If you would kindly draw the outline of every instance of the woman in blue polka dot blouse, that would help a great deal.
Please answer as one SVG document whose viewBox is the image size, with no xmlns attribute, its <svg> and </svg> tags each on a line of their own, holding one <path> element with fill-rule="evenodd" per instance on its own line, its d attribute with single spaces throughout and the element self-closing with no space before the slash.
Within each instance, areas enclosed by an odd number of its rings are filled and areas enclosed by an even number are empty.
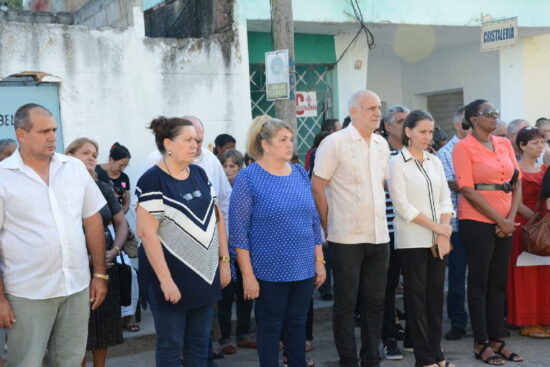
<svg viewBox="0 0 550 367">
<path fill-rule="evenodd" d="M 248 154 L 257 161 L 241 171 L 235 179 L 229 207 L 229 224 L 230 246 L 236 251 L 238 264 L 243 275 L 244 299 L 256 299 L 255 308 L 257 331 L 257 348 L 261 367 L 277 367 L 279 358 L 279 341 L 282 335 L 289 367 L 306 367 L 305 344 L 305 324 L 313 287 L 321 286 L 326 277 L 322 248 L 323 241 L 319 217 L 315 206 L 307 173 L 301 165 L 289 163 L 293 152 L 293 129 L 288 123 L 266 116 L 260 116 L 253 121 L 248 138 Z"/>
</svg>

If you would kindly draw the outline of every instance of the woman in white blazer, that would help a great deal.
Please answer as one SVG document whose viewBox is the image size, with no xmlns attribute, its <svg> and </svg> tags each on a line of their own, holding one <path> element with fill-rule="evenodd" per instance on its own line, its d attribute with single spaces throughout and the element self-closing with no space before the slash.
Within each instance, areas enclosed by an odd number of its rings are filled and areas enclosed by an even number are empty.
<svg viewBox="0 0 550 367">
<path fill-rule="evenodd" d="M 439 159 L 426 151 L 431 142 L 434 129 L 434 119 L 428 112 L 418 110 L 410 112 L 404 123 L 403 149 L 391 159 L 389 167 L 389 189 L 395 212 L 395 247 L 403 269 L 405 300 L 407 307 L 407 321 L 414 350 L 417 367 L 449 367 L 454 365 L 446 361 L 440 346 L 443 310 L 445 265 L 444 256 L 451 251 L 450 237 L 452 233 L 450 221 L 454 213 L 449 190 L 443 166 Z"/>
</svg>

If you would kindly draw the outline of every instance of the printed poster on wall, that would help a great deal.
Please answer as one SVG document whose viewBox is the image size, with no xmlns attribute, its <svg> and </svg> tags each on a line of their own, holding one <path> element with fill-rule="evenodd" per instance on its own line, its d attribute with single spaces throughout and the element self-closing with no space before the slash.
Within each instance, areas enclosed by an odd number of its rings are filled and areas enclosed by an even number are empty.
<svg viewBox="0 0 550 367">
<path fill-rule="evenodd" d="M 317 102 L 316 91 L 296 91 L 296 117 L 317 117 Z"/>
<path fill-rule="evenodd" d="M 290 95 L 289 70 L 289 54 L 287 49 L 283 50 L 279 50 L 265 53 L 266 79 L 266 93 L 268 101 L 284 99 L 289 99 Z"/>
</svg>

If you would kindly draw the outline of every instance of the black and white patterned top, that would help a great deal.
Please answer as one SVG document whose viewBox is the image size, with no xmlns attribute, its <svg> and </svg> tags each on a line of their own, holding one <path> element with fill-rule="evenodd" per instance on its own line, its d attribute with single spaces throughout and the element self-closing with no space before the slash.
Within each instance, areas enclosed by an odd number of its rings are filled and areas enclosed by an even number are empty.
<svg viewBox="0 0 550 367">
<path fill-rule="evenodd" d="M 388 188 L 386 186 L 385 190 L 386 206 L 386 215 L 389 233 L 393 233 L 394 231 L 394 223 L 393 223 L 395 215 L 393 205 L 390 196 Z M 399 151 L 391 146 L 390 147 L 390 155 L 393 156 L 397 155 Z"/>
<path fill-rule="evenodd" d="M 216 302 L 221 296 L 218 268 L 219 258 L 219 248 L 215 208 L 216 195 L 203 169 L 195 165 L 189 165 L 190 173 L 188 178 L 184 180 L 175 179 L 155 165 L 145 172 L 138 182 L 136 192 L 138 204 L 154 216 L 159 222 L 158 234 L 163 248 L 165 258 L 173 280 L 179 288 L 182 298 L 175 306 L 165 300 L 159 282 L 141 246 L 139 254 L 140 278 L 141 295 L 150 294 L 148 286 L 152 284 L 159 303 L 164 310 L 179 308 L 187 309 L 202 306 Z"/>
</svg>

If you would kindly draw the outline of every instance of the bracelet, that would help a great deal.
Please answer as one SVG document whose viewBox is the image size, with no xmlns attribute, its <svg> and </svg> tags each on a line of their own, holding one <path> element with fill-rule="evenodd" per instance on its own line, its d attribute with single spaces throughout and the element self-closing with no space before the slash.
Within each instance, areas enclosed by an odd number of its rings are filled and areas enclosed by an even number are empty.
<svg viewBox="0 0 550 367">
<path fill-rule="evenodd" d="M 326 262 L 323 258 L 319 257 L 316 257 L 316 261 L 318 261 L 324 264 L 326 264 Z"/>
<path fill-rule="evenodd" d="M 219 258 L 220 262 L 225 263 L 229 263 L 230 261 L 230 257 L 228 256 L 220 256 Z"/>
<path fill-rule="evenodd" d="M 116 249 L 117 253 L 117 255 L 119 255 L 121 251 L 121 249 L 119 247 L 115 246 L 112 248 Z"/>
<path fill-rule="evenodd" d="M 93 273 L 93 278 L 100 278 L 108 281 L 109 280 L 109 276 L 105 274 L 95 273 Z"/>
</svg>

